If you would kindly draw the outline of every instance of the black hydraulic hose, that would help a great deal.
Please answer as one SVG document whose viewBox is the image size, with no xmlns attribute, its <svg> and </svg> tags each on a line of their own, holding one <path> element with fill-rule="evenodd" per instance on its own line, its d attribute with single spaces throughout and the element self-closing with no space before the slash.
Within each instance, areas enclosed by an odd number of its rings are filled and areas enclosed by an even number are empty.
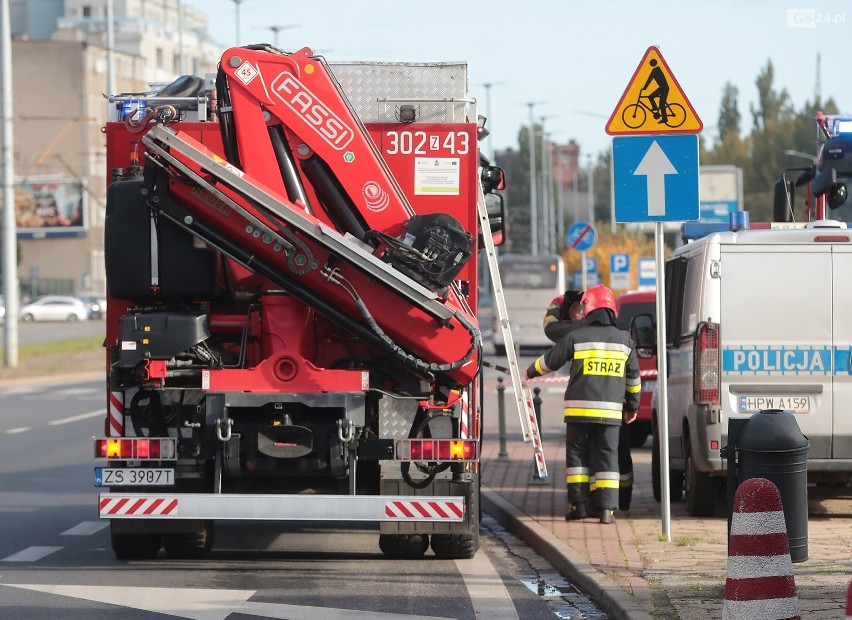
<svg viewBox="0 0 852 620">
<path fill-rule="evenodd" d="M 285 276 L 283 272 L 195 218 L 188 218 L 191 223 L 187 224 L 188 212 L 174 201 L 168 193 L 160 193 L 160 199 L 157 203 L 149 202 L 149 205 L 189 232 L 257 274 L 267 278 L 304 303 L 315 308 L 321 313 L 370 345 L 380 350 L 386 350 L 390 341 L 386 336 L 382 337 L 347 314 L 338 306 L 329 303 L 306 287 Z M 158 186 L 167 188 L 167 182 Z M 425 370 L 421 361 L 420 372 Z M 396 350 L 400 348 L 391 342 Z"/>
<path fill-rule="evenodd" d="M 348 232 L 360 240 L 367 242 L 367 226 L 358 213 L 347 194 L 325 162 L 315 155 L 302 162 L 302 169 L 322 202 L 330 212 L 329 216 L 333 219 L 340 232 Z"/>
<path fill-rule="evenodd" d="M 283 179 L 288 199 L 292 202 L 299 201 L 304 205 L 307 213 L 314 215 L 303 185 L 297 171 L 292 155 L 285 142 L 282 129 L 278 126 L 270 126 L 268 130 L 272 147 Z"/>
<path fill-rule="evenodd" d="M 462 358 L 454 362 L 439 364 L 422 360 L 407 352 L 389 338 L 374 319 L 364 303 L 360 298 L 356 298 L 355 303 L 361 314 L 375 334 L 384 341 L 386 348 L 390 349 L 404 364 L 417 370 L 434 373 L 439 372 L 444 372 L 456 369 L 468 362 L 480 347 L 481 341 L 481 335 L 477 327 L 472 324 L 459 312 L 454 313 L 455 318 L 465 327 L 470 335 L 471 346 Z"/>
<path fill-rule="evenodd" d="M 225 157 L 232 164 L 238 168 L 242 169 L 236 144 L 236 132 L 232 109 L 232 107 L 226 74 L 220 68 L 217 73 L 216 81 L 217 99 L 217 112 Z"/>
</svg>

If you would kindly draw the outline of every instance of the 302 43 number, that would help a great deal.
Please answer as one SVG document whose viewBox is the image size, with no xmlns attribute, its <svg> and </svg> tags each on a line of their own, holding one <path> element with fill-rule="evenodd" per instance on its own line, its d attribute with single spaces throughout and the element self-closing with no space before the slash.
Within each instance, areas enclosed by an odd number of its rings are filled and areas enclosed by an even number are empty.
<svg viewBox="0 0 852 620">
<path fill-rule="evenodd" d="M 470 151 L 470 135 L 466 132 L 450 132 L 445 135 L 434 134 L 423 131 L 399 131 L 391 130 L 386 133 L 387 143 L 385 151 L 387 155 L 434 155 L 438 154 L 455 155 L 467 155 Z"/>
</svg>

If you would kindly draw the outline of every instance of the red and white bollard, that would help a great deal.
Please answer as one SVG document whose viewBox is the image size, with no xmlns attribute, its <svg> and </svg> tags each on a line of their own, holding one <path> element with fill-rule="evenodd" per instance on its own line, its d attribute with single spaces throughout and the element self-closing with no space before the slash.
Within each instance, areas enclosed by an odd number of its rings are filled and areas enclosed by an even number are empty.
<svg viewBox="0 0 852 620">
<path fill-rule="evenodd" d="M 846 620 L 852 620 L 852 583 L 851 581 L 847 590 L 847 600 L 846 605 L 845 616 Z"/>
<path fill-rule="evenodd" d="M 722 620 L 801 620 L 799 604 L 793 573 L 789 543 L 779 489 L 775 484 L 764 478 L 753 478 L 745 481 L 737 488 L 734 501 L 728 559 L 728 567 Z"/>
</svg>

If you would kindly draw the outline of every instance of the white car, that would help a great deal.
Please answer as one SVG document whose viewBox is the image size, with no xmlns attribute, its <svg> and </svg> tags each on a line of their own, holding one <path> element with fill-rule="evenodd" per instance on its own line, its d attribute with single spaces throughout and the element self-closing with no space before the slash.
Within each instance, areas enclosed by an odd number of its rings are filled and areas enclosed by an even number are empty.
<svg viewBox="0 0 852 620">
<path fill-rule="evenodd" d="M 88 319 L 88 311 L 84 303 L 78 299 L 68 296 L 49 295 L 40 298 L 34 302 L 21 307 L 20 314 L 20 319 L 25 322 L 36 321 L 75 321 Z"/>
</svg>

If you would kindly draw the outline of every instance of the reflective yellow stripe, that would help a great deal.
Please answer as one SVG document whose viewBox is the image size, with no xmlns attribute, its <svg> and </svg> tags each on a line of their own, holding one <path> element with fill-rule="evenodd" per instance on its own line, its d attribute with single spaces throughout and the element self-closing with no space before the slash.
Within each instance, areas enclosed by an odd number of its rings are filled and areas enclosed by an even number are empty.
<svg viewBox="0 0 852 620">
<path fill-rule="evenodd" d="M 589 482 L 589 474 L 577 474 L 575 475 L 566 475 L 566 484 L 580 484 Z"/>
<path fill-rule="evenodd" d="M 637 385 L 633 386 L 629 385 L 627 386 L 626 387 L 626 392 L 631 393 L 637 393 L 641 392 L 641 385 Z"/>
<path fill-rule="evenodd" d="M 581 408 L 565 408 L 564 411 L 566 417 L 594 417 L 617 420 L 622 419 L 622 413 L 623 412 L 605 409 Z"/>
<path fill-rule="evenodd" d="M 594 483 L 590 485 L 590 490 L 600 489 L 604 488 L 615 489 L 619 488 L 619 480 L 597 479 Z"/>
<path fill-rule="evenodd" d="M 537 358 L 534 365 L 536 371 L 542 375 L 547 374 L 550 372 L 544 364 L 543 359 L 543 355 L 542 357 Z"/>
</svg>

